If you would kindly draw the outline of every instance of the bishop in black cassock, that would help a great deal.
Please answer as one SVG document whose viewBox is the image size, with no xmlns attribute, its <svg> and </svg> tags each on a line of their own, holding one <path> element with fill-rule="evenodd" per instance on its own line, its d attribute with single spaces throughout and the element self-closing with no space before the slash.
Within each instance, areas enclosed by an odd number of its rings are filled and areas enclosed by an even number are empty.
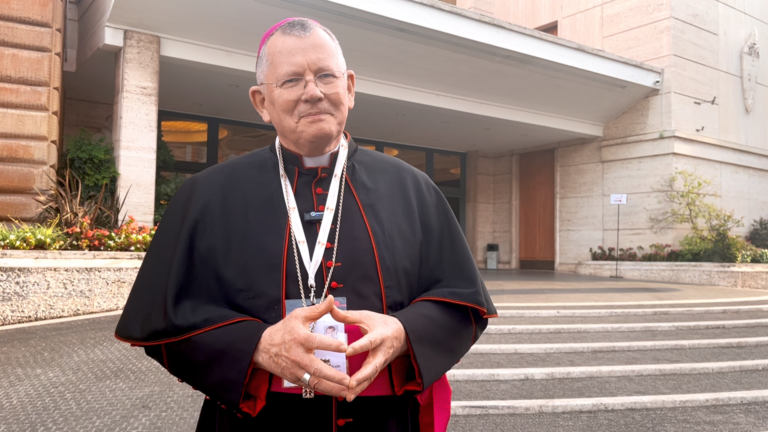
<svg viewBox="0 0 768 432">
<path fill-rule="evenodd" d="M 300 299 L 298 279 L 275 145 L 264 148 L 212 167 L 188 179 L 173 198 L 145 258 L 115 333 L 118 339 L 139 347 L 181 381 L 201 392 L 205 399 L 198 423 L 198 431 L 306 430 L 311 431 L 422 431 L 445 430 L 450 408 L 450 390 L 445 375 L 471 347 L 496 313 L 459 225 L 443 195 L 429 177 L 398 159 L 359 147 L 347 134 L 348 153 L 341 226 L 332 226 L 321 269 L 314 277 L 319 290 L 324 287 L 331 267 L 330 295 L 345 297 L 348 310 L 373 312 L 397 318 L 407 336 L 407 350 L 381 370 L 374 382 L 353 401 L 319 394 L 310 399 L 282 390 L 282 378 L 257 366 L 253 359 L 263 333 L 286 317 L 285 299 Z M 300 154 L 282 146 L 282 157 L 300 214 L 325 209 L 327 197 L 339 151 L 333 151 L 327 164 L 315 166 Z M 317 241 L 319 223 L 301 221 L 309 245 Z M 302 280 L 307 281 L 306 268 L 300 267 Z M 338 246 L 335 262 L 331 259 L 334 246 Z M 338 229 L 338 245 L 332 244 Z"/>
</svg>

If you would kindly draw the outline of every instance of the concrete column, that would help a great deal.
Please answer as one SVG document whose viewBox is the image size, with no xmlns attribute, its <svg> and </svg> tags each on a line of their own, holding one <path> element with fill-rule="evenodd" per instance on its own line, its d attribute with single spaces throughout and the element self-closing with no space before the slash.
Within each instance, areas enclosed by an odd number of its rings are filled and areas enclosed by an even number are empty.
<svg viewBox="0 0 768 432">
<path fill-rule="evenodd" d="M 0 221 L 9 219 L 30 220 L 38 215 L 41 205 L 35 200 L 39 195 L 38 191 L 47 191 L 55 174 L 53 168 L 56 164 L 59 139 L 61 78 L 62 62 L 62 35 L 64 16 L 64 0 L 0 0 Z"/>
<path fill-rule="evenodd" d="M 153 225 L 155 185 L 160 56 L 160 40 L 157 36 L 126 30 L 124 38 L 124 46 L 117 56 L 113 135 L 116 163 L 119 174 L 118 183 L 118 192 L 121 200 L 126 199 L 120 217 L 131 215 L 140 223 Z"/>
</svg>

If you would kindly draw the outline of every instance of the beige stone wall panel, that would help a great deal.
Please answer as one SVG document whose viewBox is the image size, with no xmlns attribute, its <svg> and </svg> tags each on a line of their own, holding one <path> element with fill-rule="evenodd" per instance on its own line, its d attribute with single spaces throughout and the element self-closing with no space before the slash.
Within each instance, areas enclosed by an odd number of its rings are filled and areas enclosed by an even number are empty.
<svg viewBox="0 0 768 432">
<path fill-rule="evenodd" d="M 672 28 L 673 50 L 675 55 L 713 68 L 718 68 L 719 58 L 718 35 L 707 31 L 677 19 L 672 19 Z"/>
<path fill-rule="evenodd" d="M 616 34 L 610 36 L 604 31 L 604 36 L 603 47 L 605 51 L 642 62 L 673 54 L 671 34 L 672 19 L 662 19 L 662 20 Z M 607 23 L 609 20 L 604 8 L 603 22 Z"/>
<path fill-rule="evenodd" d="M 649 216 L 659 214 L 670 206 L 664 200 L 664 194 L 657 192 L 650 192 L 648 193 L 638 193 L 628 194 L 627 205 L 621 205 L 621 215 L 620 225 L 622 229 L 650 230 L 653 228 L 652 224 L 649 220 Z M 608 230 L 615 230 L 617 226 L 617 219 L 618 205 L 611 204 L 609 194 L 602 197 L 603 215 L 602 228 Z"/>
<path fill-rule="evenodd" d="M 536 28 L 558 21 L 561 17 L 562 3 L 569 0 L 536 0 L 534 1 L 528 1 L 525 8 L 526 20 L 525 26 L 532 28 Z"/>
<path fill-rule="evenodd" d="M 599 49 L 603 49 L 603 25 L 602 21 L 603 17 L 602 7 L 597 7 L 563 18 L 559 24 L 559 36 L 569 40 Z"/>
<path fill-rule="evenodd" d="M 51 107 L 51 90 L 46 87 L 35 87 L 4 83 L 0 83 L 0 107 L 5 108 L 14 108 L 31 110 L 46 111 Z"/>
<path fill-rule="evenodd" d="M 747 32 L 745 15 L 741 12 L 721 3 L 718 8 L 719 21 L 718 42 L 718 68 L 735 76 L 741 76 L 741 51 L 746 40 Z"/>
<path fill-rule="evenodd" d="M 747 137 L 746 142 L 747 146 L 758 148 L 764 150 L 768 150 L 768 87 L 758 85 L 754 109 L 747 117 L 746 124 Z M 768 59 L 762 59 L 763 62 L 768 61 Z"/>
<path fill-rule="evenodd" d="M 55 174 L 52 168 L 44 166 L 14 164 L 0 163 L 0 193 L 20 193 L 37 194 L 37 191 L 42 191 L 47 190 L 50 183 L 50 178 L 53 178 Z"/>
<path fill-rule="evenodd" d="M 734 143 L 746 145 L 748 132 L 747 127 L 747 115 L 743 99 L 742 82 L 740 77 L 732 75 L 726 72 L 718 72 L 719 94 L 719 105 L 720 139 Z M 758 98 L 755 102 L 759 102 Z"/>
<path fill-rule="evenodd" d="M 718 9 L 719 5 L 717 0 L 672 0 L 671 6 L 672 16 L 680 20 L 715 34 L 718 34 Z"/>
<path fill-rule="evenodd" d="M 768 23 L 768 3 L 764 0 L 745 0 L 744 10 L 748 15 L 765 23 Z"/>
<path fill-rule="evenodd" d="M 664 79 L 666 84 L 670 85 L 674 92 L 693 98 L 699 99 L 703 101 L 710 101 L 714 98 L 721 99 L 720 95 L 718 82 L 719 74 L 718 70 L 684 58 L 676 56 L 670 56 L 670 66 L 665 68 L 665 75 Z"/>
<path fill-rule="evenodd" d="M 603 172 L 602 163 L 593 163 L 591 164 L 585 164 L 561 167 L 558 170 L 559 186 L 558 191 L 560 199 L 577 197 L 594 196 L 601 196 L 603 187 Z"/>
<path fill-rule="evenodd" d="M 584 196 L 569 198 L 560 198 L 559 203 L 558 221 L 560 231 L 572 231 L 579 230 L 595 231 L 603 229 L 603 213 L 602 202 L 604 198 L 596 194 L 595 196 Z"/>
<path fill-rule="evenodd" d="M 675 129 L 693 134 L 706 136 L 713 138 L 720 138 L 720 116 L 718 103 L 713 104 L 709 102 L 705 102 L 679 94 L 675 93 L 671 94 L 672 106 L 672 113 Z"/>
<path fill-rule="evenodd" d="M 51 28 L 54 24 L 53 18 L 57 0 L 0 0 L 0 20 L 15 22 Z"/>
<path fill-rule="evenodd" d="M 57 148 L 53 144 L 43 141 L 34 141 L 0 140 L 0 163 L 14 163 L 44 165 L 52 165 L 56 163 Z"/>
<path fill-rule="evenodd" d="M 590 259 L 589 248 L 595 249 L 598 245 L 603 245 L 603 230 L 561 230 L 559 233 L 559 264 L 562 265 L 574 264 L 581 261 Z M 615 244 L 615 231 L 614 238 L 613 244 Z M 597 218 L 601 218 L 600 214 Z"/>
<path fill-rule="evenodd" d="M 717 160 L 710 160 L 683 155 L 676 154 L 674 157 L 673 170 L 684 170 L 695 173 L 702 177 L 711 181 L 711 184 L 705 193 L 721 194 L 723 189 L 722 183 L 721 168 L 722 163 Z M 669 175 L 673 173 L 671 171 Z"/>
<path fill-rule="evenodd" d="M 674 152 L 675 139 L 671 138 L 660 138 L 644 141 L 621 144 L 606 146 L 601 149 L 603 162 L 637 158 L 641 158 L 664 154 L 669 154 Z"/>
<path fill-rule="evenodd" d="M 660 132 L 671 128 L 671 124 L 667 124 L 671 109 L 671 98 L 670 94 L 661 94 L 648 97 L 642 100 L 621 114 L 621 115 L 607 123 L 604 129 L 604 139 L 624 138 L 630 136 L 646 134 L 652 132 Z"/>
<path fill-rule="evenodd" d="M 721 193 L 723 197 L 736 198 L 749 200 L 750 196 L 749 192 L 750 176 L 750 170 L 740 166 L 736 166 L 731 164 L 723 163 L 720 168 L 721 180 Z"/>
<path fill-rule="evenodd" d="M 603 33 L 607 36 L 613 35 L 648 25 L 665 19 L 671 16 L 671 0 L 615 0 L 604 4 L 603 9 L 604 18 Z"/>
<path fill-rule="evenodd" d="M 54 42 L 54 34 L 56 33 L 53 29 L 2 21 L 0 21 L 0 46 L 23 49 L 42 52 L 51 52 L 53 46 L 57 46 Z"/>
<path fill-rule="evenodd" d="M 749 171 L 749 198 L 754 201 L 761 201 L 768 202 L 768 170 L 759 170 L 753 169 Z"/>
<path fill-rule="evenodd" d="M 603 0 L 566 0 L 562 2 L 562 17 L 567 17 L 587 10 L 601 5 L 606 2 Z"/>
<path fill-rule="evenodd" d="M 105 104 L 87 101 L 75 100 L 68 98 L 64 102 L 64 110 L 66 114 L 64 118 L 64 136 L 76 134 L 80 128 L 85 128 L 94 132 L 98 132 L 107 129 L 111 132 L 114 106 L 111 104 Z"/>
<path fill-rule="evenodd" d="M 50 86 L 52 60 L 54 57 L 49 54 L 4 47 L 0 47 L 0 82 L 41 86 Z"/>
<path fill-rule="evenodd" d="M 30 220 L 35 218 L 39 213 L 40 205 L 34 198 L 38 195 L 24 194 L 0 194 L 0 220 L 8 221 L 13 219 L 22 220 Z"/>
<path fill-rule="evenodd" d="M 0 138 L 12 138 L 27 139 L 48 140 L 49 134 L 49 119 L 51 116 L 46 112 L 29 111 L 10 109 L 0 109 Z"/>
<path fill-rule="evenodd" d="M 594 140 L 587 143 L 575 145 L 571 145 L 558 148 L 558 164 L 560 167 L 590 163 L 601 162 L 601 145 L 599 140 Z"/>
<path fill-rule="evenodd" d="M 653 188 L 673 173 L 673 155 L 662 155 L 651 157 L 625 160 L 603 163 L 603 195 L 624 193 L 628 194 L 653 192 Z"/>
</svg>

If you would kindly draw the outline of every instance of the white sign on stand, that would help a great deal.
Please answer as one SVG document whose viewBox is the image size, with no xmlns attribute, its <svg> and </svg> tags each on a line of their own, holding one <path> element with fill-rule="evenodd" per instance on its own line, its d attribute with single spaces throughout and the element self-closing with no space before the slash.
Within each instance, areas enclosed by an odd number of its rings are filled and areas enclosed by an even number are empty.
<svg viewBox="0 0 768 432">
<path fill-rule="evenodd" d="M 627 194 L 611 194 L 610 196 L 610 200 L 611 204 L 627 204 Z"/>
<path fill-rule="evenodd" d="M 619 243 L 619 234 L 620 212 L 620 206 L 617 209 L 617 235 L 616 258 L 616 266 L 615 275 L 610 277 L 617 278 L 622 278 L 618 274 Z M 627 194 L 610 194 L 610 202 L 612 205 L 627 205 Z"/>
</svg>

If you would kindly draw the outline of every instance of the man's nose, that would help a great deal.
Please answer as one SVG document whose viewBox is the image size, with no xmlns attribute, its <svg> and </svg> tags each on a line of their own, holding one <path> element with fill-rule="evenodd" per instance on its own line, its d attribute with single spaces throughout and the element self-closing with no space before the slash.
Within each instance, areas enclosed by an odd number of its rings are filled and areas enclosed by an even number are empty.
<svg viewBox="0 0 768 432">
<path fill-rule="evenodd" d="M 325 96 L 323 94 L 320 90 L 318 86 L 316 81 L 314 80 L 305 80 L 304 90 L 302 95 L 302 99 L 310 101 L 321 99 Z"/>
</svg>

